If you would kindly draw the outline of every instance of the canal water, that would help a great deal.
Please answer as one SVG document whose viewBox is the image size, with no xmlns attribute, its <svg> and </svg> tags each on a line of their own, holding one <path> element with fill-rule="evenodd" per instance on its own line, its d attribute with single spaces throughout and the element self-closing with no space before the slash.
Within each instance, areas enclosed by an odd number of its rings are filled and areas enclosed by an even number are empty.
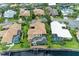
<svg viewBox="0 0 79 59">
<path fill-rule="evenodd" d="M 57 50 L 59 51 L 51 50 L 27 50 L 29 51 L 24 51 L 12 52 L 9 51 L 9 52 L 2 53 L 1 55 L 8 56 L 79 56 L 79 52 L 73 51 L 63 51 Z"/>
</svg>

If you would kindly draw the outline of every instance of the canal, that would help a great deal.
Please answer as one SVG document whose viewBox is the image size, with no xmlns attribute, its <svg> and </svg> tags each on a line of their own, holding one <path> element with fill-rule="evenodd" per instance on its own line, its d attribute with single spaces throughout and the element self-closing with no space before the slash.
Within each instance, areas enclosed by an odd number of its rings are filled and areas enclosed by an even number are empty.
<svg viewBox="0 0 79 59">
<path fill-rule="evenodd" d="M 79 52 L 77 51 L 67 51 L 55 50 L 25 50 L 27 51 L 23 51 L 11 52 L 11 51 L 3 53 L 0 55 L 9 56 L 79 56 Z"/>
</svg>

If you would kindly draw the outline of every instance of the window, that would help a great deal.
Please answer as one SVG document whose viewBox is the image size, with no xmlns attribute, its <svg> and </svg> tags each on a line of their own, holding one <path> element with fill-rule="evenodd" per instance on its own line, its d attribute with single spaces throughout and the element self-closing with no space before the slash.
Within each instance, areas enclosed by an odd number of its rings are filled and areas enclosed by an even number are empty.
<svg viewBox="0 0 79 59">
<path fill-rule="evenodd" d="M 31 25 L 31 29 L 34 29 L 36 27 L 32 26 Z"/>
<path fill-rule="evenodd" d="M 62 29 L 69 29 L 66 27 L 62 27 Z"/>
<path fill-rule="evenodd" d="M 67 29 L 64 27 L 62 27 L 62 29 Z"/>
</svg>

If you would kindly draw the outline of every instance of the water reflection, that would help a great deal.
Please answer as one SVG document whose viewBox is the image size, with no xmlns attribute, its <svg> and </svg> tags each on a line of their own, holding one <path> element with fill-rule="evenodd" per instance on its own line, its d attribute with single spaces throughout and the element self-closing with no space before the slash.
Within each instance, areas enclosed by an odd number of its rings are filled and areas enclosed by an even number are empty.
<svg viewBox="0 0 79 59">
<path fill-rule="evenodd" d="M 1 55 L 14 56 L 79 56 L 79 52 L 71 51 L 61 51 L 49 50 L 27 50 L 29 51 L 25 51 L 13 52 L 6 52 Z"/>
</svg>

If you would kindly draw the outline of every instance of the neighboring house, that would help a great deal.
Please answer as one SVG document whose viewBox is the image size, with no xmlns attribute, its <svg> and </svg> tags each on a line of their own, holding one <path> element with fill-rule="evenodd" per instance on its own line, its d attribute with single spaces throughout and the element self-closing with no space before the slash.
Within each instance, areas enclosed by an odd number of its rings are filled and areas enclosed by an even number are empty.
<svg viewBox="0 0 79 59">
<path fill-rule="evenodd" d="M 30 11 L 23 8 L 21 8 L 20 11 L 20 16 L 30 16 Z"/>
<path fill-rule="evenodd" d="M 8 7 L 9 4 L 5 3 L 0 3 L 0 8 Z"/>
<path fill-rule="evenodd" d="M 17 5 L 18 4 L 14 3 L 9 6 L 11 7 L 16 7 Z"/>
<path fill-rule="evenodd" d="M 30 27 L 28 31 L 28 39 L 31 43 L 33 46 L 40 45 L 42 45 L 46 43 L 47 42 L 46 35 L 45 37 L 46 33 L 45 24 L 39 21 L 40 20 L 37 20 L 33 21 L 30 25 Z"/>
<path fill-rule="evenodd" d="M 68 20 L 68 16 L 70 16 L 74 13 L 73 9 L 68 8 L 65 8 L 61 9 L 61 12 L 64 17 L 63 16 L 64 20 Z"/>
<path fill-rule="evenodd" d="M 14 24 L 10 26 L 8 30 L 7 29 L 5 33 L 2 37 L 1 43 L 5 43 L 9 44 L 14 43 L 18 43 L 19 41 L 21 28 L 21 24 L 14 23 Z"/>
<path fill-rule="evenodd" d="M 65 38 L 66 39 L 71 40 L 72 37 L 68 29 L 66 29 L 66 25 L 64 24 L 62 24 L 57 21 L 53 21 L 52 23 L 51 21 L 51 29 L 53 37 L 53 40 L 56 42 L 63 40 Z"/>
<path fill-rule="evenodd" d="M 40 16 L 45 15 L 44 10 L 35 8 L 33 11 L 35 15 L 39 15 Z"/>
<path fill-rule="evenodd" d="M 61 11 L 63 16 L 68 16 L 68 15 L 73 13 L 74 11 L 72 9 L 68 8 L 65 8 L 61 9 Z"/>
<path fill-rule="evenodd" d="M 49 15 L 54 16 L 55 16 L 59 15 L 57 9 L 51 8 L 52 7 L 47 7 L 47 8 Z"/>
<path fill-rule="evenodd" d="M 76 34 L 76 36 L 79 42 L 79 30 Z"/>
<path fill-rule="evenodd" d="M 16 12 L 12 10 L 8 10 L 4 12 L 4 17 L 7 18 L 13 18 L 16 13 Z"/>
<path fill-rule="evenodd" d="M 33 3 L 35 4 L 31 4 L 31 8 L 35 8 L 40 9 L 46 7 L 48 5 L 46 3 L 40 4 L 42 3 Z"/>
<path fill-rule="evenodd" d="M 6 20 L 4 21 L 2 26 L 3 30 L 7 30 L 13 23 L 8 21 L 8 19 L 4 19 Z"/>
<path fill-rule="evenodd" d="M 74 21 L 70 21 L 68 25 L 70 28 L 78 28 L 79 30 L 79 21 L 77 20 L 72 20 Z"/>
</svg>

